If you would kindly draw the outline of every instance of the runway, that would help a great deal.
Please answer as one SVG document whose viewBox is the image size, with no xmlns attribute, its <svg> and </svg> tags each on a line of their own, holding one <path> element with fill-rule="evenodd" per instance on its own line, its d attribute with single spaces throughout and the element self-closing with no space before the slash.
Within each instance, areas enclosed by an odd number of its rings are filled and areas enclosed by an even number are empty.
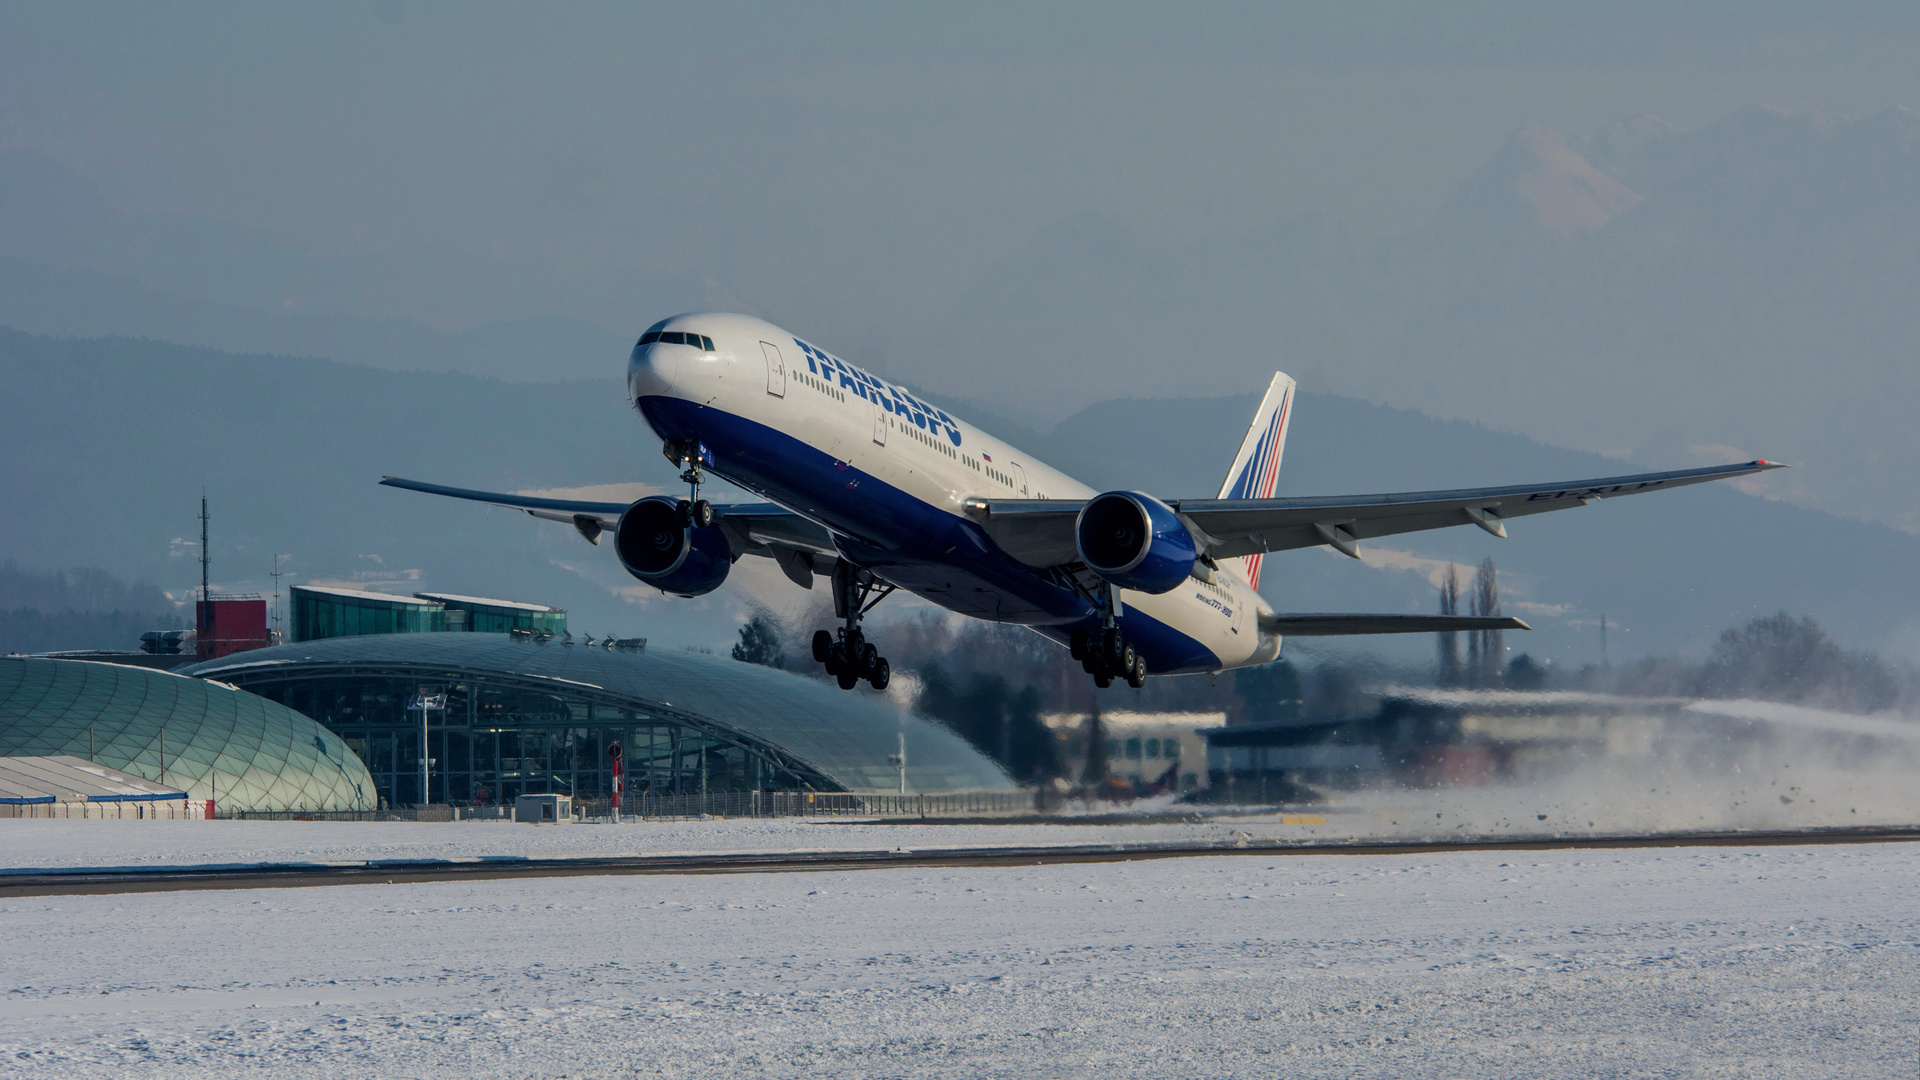
<svg viewBox="0 0 1920 1080">
<path fill-rule="evenodd" d="M 1327 842 L 1139 843 L 646 856 L 531 858 L 513 856 L 142 868 L 0 871 L 0 899 L 34 897 L 204 890 L 222 890 L 589 876 L 752 874 L 925 868 L 1010 867 L 1123 862 L 1230 855 L 1270 857 L 1312 855 L 1396 856 L 1475 852 L 1706 847 L 1730 848 L 1920 842 L 1920 827 L 1858 827 L 1764 832 L 1677 832 L 1633 835 L 1548 837 L 1421 842 Z"/>
</svg>

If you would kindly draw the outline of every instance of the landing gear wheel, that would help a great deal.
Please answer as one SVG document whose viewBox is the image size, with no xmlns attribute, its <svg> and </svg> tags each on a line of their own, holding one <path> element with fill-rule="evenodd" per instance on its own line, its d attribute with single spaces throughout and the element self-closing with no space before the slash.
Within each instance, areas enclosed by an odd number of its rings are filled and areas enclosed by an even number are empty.
<svg viewBox="0 0 1920 1080">
<path fill-rule="evenodd" d="M 861 672 L 870 676 L 876 669 L 881 660 L 876 646 L 869 643 L 862 650 L 860 668 Z"/>
<path fill-rule="evenodd" d="M 826 663 L 830 655 L 834 643 L 832 635 L 829 631 L 819 630 L 812 638 L 812 654 L 815 661 L 819 663 Z"/>
<path fill-rule="evenodd" d="M 1144 687 L 1147 676 L 1146 664 L 1143 657 L 1136 655 L 1132 666 L 1127 674 L 1127 681 L 1130 686 L 1137 689 Z"/>
<path fill-rule="evenodd" d="M 1094 673 L 1094 679 L 1096 687 L 1103 689 L 1110 687 L 1114 678 L 1110 673 L 1103 669 Z"/>
<path fill-rule="evenodd" d="M 702 528 L 707 528 L 713 526 L 715 515 L 711 503 L 703 499 L 692 502 L 691 513 L 691 521 L 693 525 Z"/>
<path fill-rule="evenodd" d="M 1070 639 L 1070 656 L 1077 661 L 1087 660 L 1088 652 L 1089 635 L 1085 628 L 1078 628 L 1073 630 Z"/>
<path fill-rule="evenodd" d="M 693 505 L 689 500 L 681 499 L 676 504 L 676 514 L 679 523 L 683 528 L 693 523 Z"/>
<path fill-rule="evenodd" d="M 859 676 L 854 672 L 843 669 L 837 675 L 837 681 L 840 688 L 844 690 L 852 690 L 859 681 Z"/>
<path fill-rule="evenodd" d="M 1119 673 L 1126 675 L 1130 678 L 1138 659 L 1136 651 L 1131 644 L 1124 644 L 1121 650 L 1120 661 L 1117 666 Z"/>
<path fill-rule="evenodd" d="M 890 666 L 885 657 L 877 658 L 870 672 L 869 679 L 872 688 L 877 691 L 885 690 L 890 682 Z"/>
<path fill-rule="evenodd" d="M 837 643 L 830 645 L 826 658 L 822 661 L 828 674 L 835 676 L 839 676 L 848 671 L 844 647 Z"/>
</svg>

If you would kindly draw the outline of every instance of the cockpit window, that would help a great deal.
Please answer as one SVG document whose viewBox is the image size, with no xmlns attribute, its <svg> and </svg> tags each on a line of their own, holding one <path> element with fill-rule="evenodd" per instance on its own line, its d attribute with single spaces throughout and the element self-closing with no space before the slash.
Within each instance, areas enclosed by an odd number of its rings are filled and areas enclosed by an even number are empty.
<svg viewBox="0 0 1920 1080">
<path fill-rule="evenodd" d="M 683 332 L 663 332 L 650 330 L 639 339 L 639 347 L 657 342 L 668 344 L 683 344 L 708 352 L 717 352 L 716 347 L 711 338 L 696 334 Z"/>
</svg>

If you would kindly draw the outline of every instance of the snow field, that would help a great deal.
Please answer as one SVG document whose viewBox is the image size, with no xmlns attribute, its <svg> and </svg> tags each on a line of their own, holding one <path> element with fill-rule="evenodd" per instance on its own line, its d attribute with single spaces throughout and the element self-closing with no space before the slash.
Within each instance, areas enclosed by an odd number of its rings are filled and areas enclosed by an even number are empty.
<svg viewBox="0 0 1920 1080">
<path fill-rule="evenodd" d="M 25 899 L 0 902 L 8 937 L 7 994 L 0 1002 L 0 1076 L 304 1077 L 945 1076 L 1261 1076 L 1532 1077 L 1673 1076 L 1914 1077 L 1920 1061 L 1920 845 L 1891 845 L 1392 856 L 1228 856 L 1053 867 L 560 879 Z"/>
</svg>

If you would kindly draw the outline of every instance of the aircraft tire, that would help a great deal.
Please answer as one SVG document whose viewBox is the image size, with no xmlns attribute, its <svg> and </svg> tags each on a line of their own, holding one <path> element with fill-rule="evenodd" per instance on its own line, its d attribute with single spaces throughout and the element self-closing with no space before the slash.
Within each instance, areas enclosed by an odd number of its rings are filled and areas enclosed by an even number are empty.
<svg viewBox="0 0 1920 1080">
<path fill-rule="evenodd" d="M 837 681 L 840 688 L 844 690 L 852 690 L 859 681 L 858 675 L 850 671 L 843 669 L 837 674 Z"/>
<path fill-rule="evenodd" d="M 816 662 L 824 664 L 828 662 L 834 642 L 831 632 L 825 630 L 819 630 L 812 638 L 812 654 Z"/>
<path fill-rule="evenodd" d="M 1094 673 L 1094 679 L 1096 687 L 1101 689 L 1105 689 L 1111 686 L 1113 679 L 1112 675 L 1104 670 Z"/>
<path fill-rule="evenodd" d="M 1069 648 L 1071 657 L 1077 661 L 1084 661 L 1087 657 L 1089 636 L 1085 628 L 1078 628 L 1072 631 Z"/>
<path fill-rule="evenodd" d="M 1133 663 L 1127 673 L 1127 681 L 1130 686 L 1137 689 L 1144 687 L 1147 675 L 1146 665 L 1143 657 L 1136 655 Z"/>
<path fill-rule="evenodd" d="M 1117 667 L 1120 673 L 1126 675 L 1130 678 L 1139 656 L 1131 644 L 1123 644 Z"/>
<path fill-rule="evenodd" d="M 706 528 L 713 526 L 715 515 L 711 503 L 706 500 L 702 499 L 693 503 L 691 507 L 691 523 L 699 527 Z"/>
<path fill-rule="evenodd" d="M 877 665 L 882 662 L 876 646 L 868 642 L 862 649 L 859 669 L 863 674 L 872 675 L 877 669 Z"/>
<path fill-rule="evenodd" d="M 890 681 L 890 665 L 884 657 L 876 658 L 875 663 L 871 669 L 869 680 L 873 690 L 882 691 L 886 689 Z"/>
</svg>

